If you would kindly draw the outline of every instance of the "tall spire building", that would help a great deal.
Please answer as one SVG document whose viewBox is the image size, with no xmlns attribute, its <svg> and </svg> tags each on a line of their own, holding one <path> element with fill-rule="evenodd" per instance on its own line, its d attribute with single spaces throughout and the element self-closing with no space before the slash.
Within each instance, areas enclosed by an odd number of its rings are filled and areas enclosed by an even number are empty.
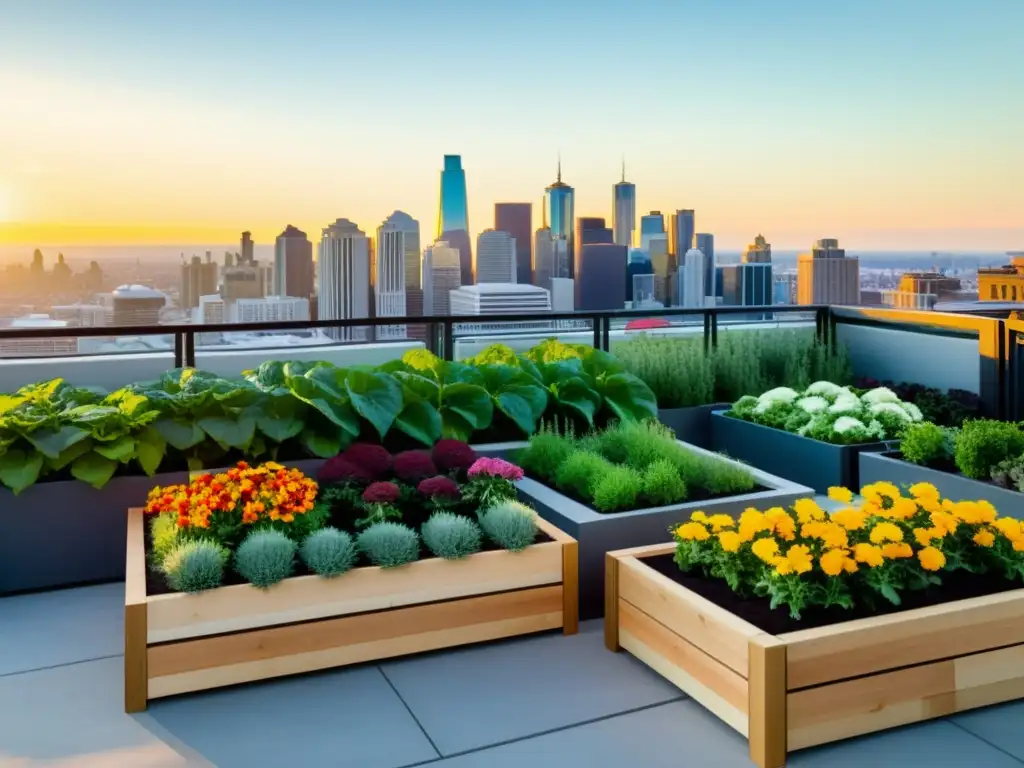
<svg viewBox="0 0 1024 768">
<path fill-rule="evenodd" d="M 441 173 L 438 217 L 436 239 L 446 241 L 453 247 L 457 248 L 460 254 L 461 280 L 463 285 L 473 284 L 473 265 L 468 222 L 468 205 L 465 172 L 462 166 L 460 155 L 444 155 L 444 168 Z"/>
<path fill-rule="evenodd" d="M 623 160 L 621 180 L 613 186 L 613 221 L 614 243 L 618 245 L 632 246 L 634 233 L 636 226 L 636 189 L 635 185 L 625 180 L 625 168 Z"/>
<path fill-rule="evenodd" d="M 565 241 L 569 272 L 568 277 L 575 277 L 574 215 L 574 189 L 562 181 L 561 164 L 559 157 L 556 181 L 546 188 L 545 193 L 544 208 L 545 226 L 550 229 L 552 240 L 561 240 Z"/>
</svg>

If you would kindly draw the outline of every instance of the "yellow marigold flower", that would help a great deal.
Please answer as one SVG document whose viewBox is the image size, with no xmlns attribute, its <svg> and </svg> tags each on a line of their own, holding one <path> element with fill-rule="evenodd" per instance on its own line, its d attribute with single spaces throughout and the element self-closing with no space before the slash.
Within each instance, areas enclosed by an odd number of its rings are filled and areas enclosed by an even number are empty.
<svg viewBox="0 0 1024 768">
<path fill-rule="evenodd" d="M 1012 545 L 1014 551 L 1019 552 L 1024 552 L 1024 538 L 1020 538 L 1013 540 Z"/>
<path fill-rule="evenodd" d="M 993 533 L 985 528 L 977 532 L 973 538 L 973 541 L 980 546 L 987 548 L 992 547 L 995 541 L 995 537 Z"/>
<path fill-rule="evenodd" d="M 862 487 L 861 494 L 866 499 L 881 506 L 883 501 L 887 499 L 893 501 L 901 497 L 901 493 L 898 487 L 891 483 L 887 482 L 878 482 Z"/>
<path fill-rule="evenodd" d="M 889 510 L 889 515 L 893 518 L 903 520 L 909 519 L 918 513 L 918 505 L 914 500 L 901 497 L 895 500 Z"/>
<path fill-rule="evenodd" d="M 980 511 L 974 502 L 966 501 L 962 501 L 954 504 L 950 512 L 953 517 L 963 522 L 970 524 L 976 524 L 980 522 Z"/>
<path fill-rule="evenodd" d="M 744 541 L 751 541 L 758 532 L 763 531 L 771 531 L 773 526 L 760 511 L 751 508 L 744 511 L 741 515 L 739 521 L 739 534 Z"/>
<path fill-rule="evenodd" d="M 813 566 L 813 562 L 809 548 L 805 545 L 794 545 L 789 548 L 786 554 L 786 558 L 793 570 L 798 574 L 802 574 L 811 570 Z"/>
<path fill-rule="evenodd" d="M 686 541 L 703 541 L 708 539 L 710 535 L 706 527 L 700 523 L 694 522 L 690 522 L 680 525 L 676 532 L 679 537 Z"/>
<path fill-rule="evenodd" d="M 785 557 L 777 557 L 773 562 L 776 574 L 784 576 L 785 575 L 793 574 L 793 567 L 789 560 Z"/>
<path fill-rule="evenodd" d="M 852 502 L 854 495 L 850 489 L 840 486 L 833 486 L 828 488 L 828 498 L 835 501 L 848 504 Z"/>
<path fill-rule="evenodd" d="M 848 546 L 848 539 L 846 529 L 835 523 L 825 523 L 820 538 L 826 548 L 842 548 Z"/>
<path fill-rule="evenodd" d="M 854 546 L 853 553 L 854 559 L 871 567 L 877 567 L 883 565 L 884 559 L 882 549 L 878 546 L 866 543 L 859 543 Z"/>
<path fill-rule="evenodd" d="M 851 507 L 847 507 L 834 512 L 831 516 L 832 521 L 849 531 L 853 531 L 862 529 L 866 523 L 868 515 L 862 511 Z"/>
<path fill-rule="evenodd" d="M 705 523 L 708 519 L 707 515 L 701 511 L 697 511 L 692 514 L 690 520 L 696 522 Z"/>
<path fill-rule="evenodd" d="M 819 559 L 819 563 L 824 573 L 829 576 L 837 576 L 844 571 L 844 561 L 847 557 L 846 553 L 841 549 L 830 549 L 823 554 Z"/>
<path fill-rule="evenodd" d="M 959 520 L 951 513 L 944 511 L 938 511 L 930 514 L 930 518 L 932 523 L 935 528 L 943 531 L 943 535 L 955 533 L 959 525 Z"/>
<path fill-rule="evenodd" d="M 812 499 L 808 498 L 798 499 L 794 504 L 793 507 L 797 514 L 799 522 L 804 523 L 824 519 L 827 515 L 818 504 Z"/>
<path fill-rule="evenodd" d="M 801 537 L 806 538 L 820 538 L 825 532 L 827 524 L 821 521 L 812 521 L 806 523 L 801 526 L 800 533 Z"/>
<path fill-rule="evenodd" d="M 905 559 L 913 556 L 913 551 L 910 545 L 904 542 L 898 543 L 890 543 L 882 545 L 882 553 L 885 558 L 890 559 Z"/>
<path fill-rule="evenodd" d="M 935 535 L 935 529 L 931 528 L 913 528 L 913 534 L 918 544 L 923 547 L 929 546 L 934 538 L 938 538 Z"/>
<path fill-rule="evenodd" d="M 754 542 L 751 547 L 752 553 L 764 562 L 771 564 L 773 560 L 779 553 L 779 549 L 777 541 L 772 538 L 761 538 Z"/>
<path fill-rule="evenodd" d="M 771 524 L 773 531 L 786 541 L 792 541 L 795 537 L 796 529 L 796 525 L 791 515 L 784 509 L 780 507 L 773 507 L 765 512 L 765 519 Z"/>
<path fill-rule="evenodd" d="M 933 513 L 939 511 L 941 511 L 942 507 L 940 500 L 927 497 L 916 500 L 919 507 L 929 513 Z"/>
<path fill-rule="evenodd" d="M 844 570 L 848 573 L 854 573 L 858 571 L 858 566 L 856 562 L 851 558 L 847 557 L 844 561 Z"/>
<path fill-rule="evenodd" d="M 711 526 L 712 530 L 716 533 L 727 528 L 731 528 L 735 526 L 735 521 L 731 516 L 724 514 L 717 514 L 710 516 L 707 520 L 707 524 Z"/>
<path fill-rule="evenodd" d="M 1015 542 L 1022 538 L 1022 529 L 1021 522 L 1015 518 L 1005 517 L 997 519 L 992 525 L 1003 534 L 1009 540 Z"/>
<path fill-rule="evenodd" d="M 880 504 L 872 500 L 868 500 L 861 506 L 860 511 L 868 517 L 876 516 L 880 516 L 883 512 Z"/>
<path fill-rule="evenodd" d="M 939 492 L 935 486 L 929 483 L 921 482 L 910 486 L 909 491 L 912 497 L 919 500 L 924 499 L 928 499 L 939 500 L 940 496 Z"/>
<path fill-rule="evenodd" d="M 725 531 L 718 534 L 718 540 L 720 545 L 725 552 L 733 553 L 738 551 L 743 541 L 737 532 L 731 531 Z"/>
<path fill-rule="evenodd" d="M 918 558 L 923 568 L 930 571 L 935 571 L 939 570 L 945 565 L 946 561 L 945 557 L 942 552 L 933 547 L 926 547 L 918 552 Z"/>
<path fill-rule="evenodd" d="M 875 544 L 880 544 L 884 542 L 899 542 L 903 541 L 903 533 L 901 529 L 893 523 L 885 522 L 881 522 L 876 524 L 870 533 L 870 541 Z"/>
</svg>

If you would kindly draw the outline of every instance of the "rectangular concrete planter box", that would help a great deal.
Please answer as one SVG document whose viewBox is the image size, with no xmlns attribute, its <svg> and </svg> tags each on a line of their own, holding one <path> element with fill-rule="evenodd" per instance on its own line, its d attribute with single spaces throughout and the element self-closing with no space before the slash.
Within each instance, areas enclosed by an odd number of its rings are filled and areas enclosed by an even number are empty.
<svg viewBox="0 0 1024 768">
<path fill-rule="evenodd" d="M 762 768 L 781 768 L 792 751 L 1024 697 L 1024 589 L 779 635 L 768 634 L 645 565 L 644 559 L 674 552 L 672 543 L 607 555 L 608 600 L 604 637 L 609 650 L 625 649 L 675 685 L 749 740 L 751 761 Z"/>
<path fill-rule="evenodd" d="M 360 567 L 331 580 L 312 575 L 292 578 L 263 591 L 248 584 L 225 586 L 197 594 L 147 595 L 143 513 L 137 508 L 128 513 L 125 606 L 125 711 L 143 711 L 151 699 L 560 628 L 568 635 L 578 632 L 577 542 L 554 526 L 538 518 L 539 528 L 551 538 L 517 553 L 502 550 L 477 553 L 456 562 L 431 557 L 397 568 Z"/>
<path fill-rule="evenodd" d="M 865 484 L 881 481 L 890 482 L 900 487 L 906 487 L 921 482 L 929 483 L 935 486 L 943 497 L 956 501 L 974 501 L 985 500 L 991 503 L 1001 515 L 1024 519 L 1024 494 L 960 475 L 913 464 L 898 458 L 892 453 L 862 453 L 859 458 L 861 483 Z"/>
<path fill-rule="evenodd" d="M 116 477 L 100 490 L 76 480 L 37 483 L 16 496 L 6 488 L 0 488 L 0 595 L 35 590 L 64 588 L 87 583 L 123 580 L 125 573 L 124 548 L 128 507 L 143 505 L 153 485 L 179 484 L 187 481 L 187 471 L 153 476 Z"/>
<path fill-rule="evenodd" d="M 784 431 L 726 416 L 723 411 L 716 411 L 711 416 L 712 448 L 760 469 L 812 488 L 820 494 L 826 493 L 830 486 L 844 486 L 856 491 L 860 486 L 857 458 L 861 452 L 878 452 L 890 449 L 886 443 L 871 443 L 856 445 L 835 445 Z"/>
<path fill-rule="evenodd" d="M 711 415 L 713 411 L 729 409 L 729 403 L 720 403 L 697 406 L 676 408 L 662 408 L 658 410 L 658 420 L 663 424 L 673 430 L 677 439 L 702 448 L 711 448 Z"/>
<path fill-rule="evenodd" d="M 788 506 L 798 499 L 814 495 L 811 489 L 746 466 L 758 483 L 769 490 L 705 501 L 691 502 L 625 512 L 604 514 L 576 501 L 537 481 L 527 478 L 516 483 L 521 499 L 535 508 L 539 514 L 578 541 L 580 557 L 580 611 L 583 619 L 600 618 L 604 609 L 604 560 L 606 552 L 664 541 L 670 527 L 686 521 L 693 512 L 700 510 L 709 514 L 726 514 L 737 517 L 747 508 L 752 506 L 764 509 L 774 506 Z M 727 458 L 679 441 L 686 449 L 726 461 L 733 461 Z"/>
</svg>

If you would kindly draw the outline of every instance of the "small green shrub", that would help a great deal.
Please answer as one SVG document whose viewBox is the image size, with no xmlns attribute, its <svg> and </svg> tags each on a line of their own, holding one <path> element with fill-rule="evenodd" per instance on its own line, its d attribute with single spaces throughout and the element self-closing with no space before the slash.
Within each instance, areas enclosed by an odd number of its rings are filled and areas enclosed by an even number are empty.
<svg viewBox="0 0 1024 768">
<path fill-rule="evenodd" d="M 357 551 L 351 536 L 347 533 L 332 527 L 326 527 L 312 533 L 300 545 L 299 553 L 302 560 L 311 571 L 322 577 L 329 578 L 343 574 L 353 567 L 357 559 Z"/>
<path fill-rule="evenodd" d="M 657 421 L 625 422 L 620 421 L 610 426 L 603 431 L 592 436 L 597 452 L 614 464 L 623 464 L 641 471 L 654 462 L 664 458 L 674 450 L 678 449 L 674 433 L 667 427 Z"/>
<path fill-rule="evenodd" d="M 952 458 L 948 451 L 947 431 L 938 425 L 928 422 L 918 422 L 906 428 L 900 442 L 900 449 L 903 459 L 911 463 L 922 465 L 927 465 Z"/>
<path fill-rule="evenodd" d="M 696 462 L 696 472 L 701 479 L 693 484 L 703 489 L 708 496 L 734 495 L 749 492 L 755 488 L 757 484 L 749 470 L 742 466 L 738 466 L 719 459 L 701 456 L 695 456 Z"/>
<path fill-rule="evenodd" d="M 596 481 L 611 469 L 612 464 L 604 458 L 598 454 L 581 450 L 571 455 L 559 466 L 555 476 L 555 485 L 559 490 L 573 494 L 580 498 L 587 499 L 591 498 Z"/>
<path fill-rule="evenodd" d="M 636 509 L 638 500 L 643 488 L 643 477 L 638 471 L 628 466 L 612 466 L 607 472 L 598 478 L 593 488 L 592 501 L 594 508 L 601 512 L 610 512 Z"/>
<path fill-rule="evenodd" d="M 420 542 L 418 534 L 406 525 L 393 522 L 380 522 L 370 526 L 360 533 L 357 540 L 358 547 L 370 560 L 375 565 L 385 568 L 397 567 L 417 560 L 420 553 Z"/>
<path fill-rule="evenodd" d="M 558 468 L 575 451 L 573 442 L 570 438 L 545 429 L 531 438 L 526 448 L 522 449 L 516 457 L 517 463 L 528 474 L 547 482 L 553 481 Z"/>
<path fill-rule="evenodd" d="M 643 475 L 642 484 L 642 495 L 647 501 L 650 506 L 663 506 L 684 501 L 687 497 L 687 488 L 675 465 L 669 460 L 661 459 L 648 466 Z"/>
<path fill-rule="evenodd" d="M 235 554 L 235 570 L 244 579 L 258 588 L 265 589 L 289 577 L 293 572 L 297 547 L 294 541 L 278 530 L 263 529 L 251 532 L 239 546 Z"/>
<path fill-rule="evenodd" d="M 480 551 L 482 540 L 482 533 L 479 526 L 467 517 L 449 512 L 435 512 L 421 528 L 422 541 L 434 555 L 446 559 L 459 559 Z"/>
<path fill-rule="evenodd" d="M 162 563 L 168 554 L 178 544 L 178 534 L 179 530 L 174 516 L 169 514 L 159 514 L 154 516 L 150 524 L 153 563 L 158 565 Z"/>
<path fill-rule="evenodd" d="M 179 592 L 194 593 L 215 588 L 222 583 L 225 564 L 229 556 L 228 551 L 214 542 L 201 539 L 194 539 L 179 543 L 168 551 L 162 561 L 162 570 L 170 587 Z"/>
<path fill-rule="evenodd" d="M 992 469 L 991 476 L 993 482 L 1001 487 L 1024 492 L 1024 453 L 1023 455 L 1004 460 Z"/>
<path fill-rule="evenodd" d="M 1021 455 L 1024 451 L 1024 433 L 1017 424 L 992 420 L 974 420 L 965 422 L 956 440 L 955 455 L 955 462 L 960 471 L 968 477 L 979 479 L 989 478 L 994 467 L 1004 460 Z"/>
<path fill-rule="evenodd" d="M 533 509 L 517 501 L 504 501 L 485 510 L 480 516 L 480 525 L 486 535 L 502 548 L 516 552 L 525 549 L 535 541 L 537 535 L 536 514 Z"/>
</svg>

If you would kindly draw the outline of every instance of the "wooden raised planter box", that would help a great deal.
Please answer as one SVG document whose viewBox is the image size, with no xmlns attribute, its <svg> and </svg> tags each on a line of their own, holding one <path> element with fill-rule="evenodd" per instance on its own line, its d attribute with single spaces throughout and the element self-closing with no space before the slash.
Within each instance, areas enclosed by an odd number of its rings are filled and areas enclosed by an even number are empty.
<svg viewBox="0 0 1024 768">
<path fill-rule="evenodd" d="M 560 628 L 568 635 L 578 632 L 577 541 L 540 518 L 537 526 L 551 539 L 517 553 L 499 550 L 478 553 L 456 562 L 431 557 L 397 568 L 360 567 L 331 580 L 316 576 L 293 577 L 265 591 L 246 584 L 221 587 L 194 595 L 175 593 L 147 596 L 143 512 L 138 509 L 129 510 L 125 607 L 125 712 L 143 711 L 151 699 Z"/>
<path fill-rule="evenodd" d="M 669 680 L 749 740 L 751 760 L 762 768 L 780 768 L 789 752 L 1024 697 L 1024 589 L 778 635 L 770 635 L 645 565 L 644 558 L 673 553 L 674 543 L 608 553 L 605 638 L 609 650 L 625 649 Z"/>
</svg>

